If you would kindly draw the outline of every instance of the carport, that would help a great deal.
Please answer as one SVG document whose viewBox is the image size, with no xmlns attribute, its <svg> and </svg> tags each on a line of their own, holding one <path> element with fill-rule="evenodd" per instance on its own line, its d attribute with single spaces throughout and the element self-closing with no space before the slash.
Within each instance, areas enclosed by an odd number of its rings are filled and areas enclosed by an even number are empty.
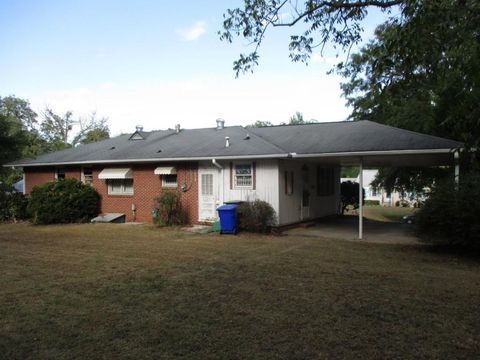
<svg viewBox="0 0 480 360">
<path fill-rule="evenodd" d="M 457 182 L 459 176 L 458 153 L 464 147 L 462 143 L 456 141 L 397 128 L 365 120 L 352 122 L 325 123 L 314 125 L 306 125 L 294 127 L 295 131 L 291 131 L 291 127 L 283 126 L 268 128 L 251 129 L 253 132 L 266 140 L 287 151 L 289 159 L 307 162 L 313 162 L 330 166 L 358 166 L 360 170 L 360 199 L 363 186 L 363 169 L 368 168 L 397 167 L 451 167 Z M 360 205 L 358 220 L 358 238 L 363 239 L 363 206 Z"/>
<path fill-rule="evenodd" d="M 309 159 L 330 165 L 345 166 L 359 166 L 359 199 L 362 199 L 363 179 L 363 169 L 368 168 L 395 167 L 429 167 L 440 166 L 452 168 L 455 178 L 455 182 L 458 183 L 459 177 L 459 154 L 461 144 L 457 143 L 458 147 L 421 149 L 415 149 L 393 150 L 340 153 L 310 154 L 304 154 L 295 156 L 295 158 L 302 159 Z M 363 205 L 360 201 L 358 215 L 358 239 L 363 239 L 364 224 L 363 209 Z M 432 137 L 432 140 L 442 140 L 452 142 L 454 141 Z M 416 133 L 412 134 L 421 135 Z"/>
</svg>

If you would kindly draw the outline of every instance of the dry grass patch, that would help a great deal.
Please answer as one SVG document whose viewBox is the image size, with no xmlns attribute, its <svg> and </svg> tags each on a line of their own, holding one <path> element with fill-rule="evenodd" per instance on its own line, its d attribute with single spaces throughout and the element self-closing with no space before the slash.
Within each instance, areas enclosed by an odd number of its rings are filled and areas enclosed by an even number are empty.
<svg viewBox="0 0 480 360">
<path fill-rule="evenodd" d="M 145 226 L 108 225 L 77 225 L 36 227 L 24 224 L 0 225 L 0 357 L 11 358 L 220 358 L 426 358 L 474 358 L 480 351 L 480 316 L 478 298 L 480 291 L 480 265 L 478 261 L 432 251 L 422 246 L 399 246 L 348 242 L 296 237 L 195 235 Z"/>
</svg>

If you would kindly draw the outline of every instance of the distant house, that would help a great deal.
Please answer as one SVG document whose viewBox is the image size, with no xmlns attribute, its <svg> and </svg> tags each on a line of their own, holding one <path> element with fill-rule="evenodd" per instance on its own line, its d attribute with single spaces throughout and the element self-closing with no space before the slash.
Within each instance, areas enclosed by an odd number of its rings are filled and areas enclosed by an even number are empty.
<svg viewBox="0 0 480 360">
<path fill-rule="evenodd" d="M 378 169 L 367 169 L 363 171 L 363 188 L 365 192 L 365 200 L 370 201 L 378 201 L 378 204 L 382 206 L 394 206 L 403 199 L 400 193 L 395 191 L 388 193 L 385 189 L 381 188 L 377 189 L 372 186 L 373 181 L 378 173 Z M 359 182 L 359 177 L 351 179 L 349 178 L 350 181 Z M 342 183 L 344 180 L 342 177 Z"/>
<path fill-rule="evenodd" d="M 13 189 L 14 187 L 15 191 L 22 193 L 24 192 L 24 180 L 22 179 L 13 184 Z"/>
<path fill-rule="evenodd" d="M 101 195 L 101 212 L 106 213 L 125 213 L 128 221 L 133 219 L 132 207 L 136 209 L 136 221 L 152 221 L 151 216 L 154 198 L 164 191 L 179 191 L 190 223 L 207 222 L 217 219 L 216 207 L 226 201 L 248 201 L 259 199 L 269 202 L 277 212 L 279 226 L 337 213 L 340 188 L 340 168 L 344 165 L 360 164 L 367 167 L 413 165 L 428 166 L 453 164 L 453 152 L 463 146 L 459 142 L 403 130 L 368 121 L 325 123 L 255 128 L 237 126 L 225 127 L 223 120 L 219 119 L 216 127 L 199 129 L 179 129 L 146 132 L 140 127 L 130 134 L 14 162 L 6 166 L 23 167 L 25 192 L 29 194 L 34 186 L 56 179 L 75 178 L 93 186 Z"/>
</svg>

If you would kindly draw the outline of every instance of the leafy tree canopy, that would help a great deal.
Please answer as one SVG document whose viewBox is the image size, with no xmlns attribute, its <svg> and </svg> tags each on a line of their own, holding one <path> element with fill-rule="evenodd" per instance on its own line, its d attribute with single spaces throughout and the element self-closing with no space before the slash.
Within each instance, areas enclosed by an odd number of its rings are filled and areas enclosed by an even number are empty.
<svg viewBox="0 0 480 360">
<path fill-rule="evenodd" d="M 351 119 L 355 120 L 366 119 L 410 130 L 462 141 L 468 150 L 478 149 L 480 145 L 480 34 L 480 3 L 476 1 L 437 0 L 433 1 L 416 1 L 405 18 L 390 21 L 378 27 L 373 40 L 351 57 L 351 62 L 337 66 L 338 71 L 348 80 L 341 86 L 348 103 L 353 109 Z M 427 169 L 410 168 L 406 169 L 382 169 L 377 177 L 376 184 L 390 191 L 412 191 L 420 194 L 437 180 L 448 175 L 448 169 L 431 168 Z M 478 169 L 479 164 L 471 152 L 465 152 L 462 160 L 464 168 Z"/>
<path fill-rule="evenodd" d="M 232 42 L 235 37 L 244 37 L 253 47 L 253 51 L 248 54 L 241 54 L 233 66 L 236 76 L 252 70 L 259 60 L 259 49 L 269 30 L 281 27 L 300 28 L 298 33 L 290 36 L 289 48 L 292 61 L 307 62 L 314 48 L 323 48 L 326 44 L 330 43 L 341 50 L 346 50 L 361 40 L 362 27 L 361 22 L 367 14 L 369 9 L 375 8 L 387 11 L 397 5 L 406 12 L 412 0 L 307 0 L 302 1 L 290 0 L 244 0 L 244 5 L 238 8 L 228 9 L 224 15 L 223 28 L 218 33 L 221 40 Z"/>
<path fill-rule="evenodd" d="M 304 124 L 317 123 L 317 121 L 313 119 L 309 120 L 305 120 L 303 114 L 303 113 L 297 111 L 292 117 L 291 115 L 288 125 L 300 125 Z M 282 123 L 282 125 L 287 125 L 284 123 Z"/>
<path fill-rule="evenodd" d="M 354 108 L 350 117 L 354 120 L 367 119 L 411 130 L 463 141 L 469 147 L 479 148 L 480 142 L 480 56 L 480 2 L 476 1 L 436 0 L 438 1 L 416 1 L 416 6 L 412 5 L 408 17 L 393 20 L 378 27 L 374 37 L 359 53 L 352 56 L 350 63 L 338 65 L 338 71 L 348 80 L 341 86 L 349 104 Z"/>
<path fill-rule="evenodd" d="M 109 138 L 109 129 L 107 123 L 107 118 L 97 118 L 96 113 L 92 112 L 88 117 L 84 117 L 74 118 L 73 113 L 69 111 L 62 115 L 57 114 L 51 108 L 46 108 L 43 114 L 44 119 L 41 125 L 41 132 L 42 136 L 48 143 L 51 150 L 59 150 L 70 147 L 74 147 L 80 144 L 84 144 Z"/>
<path fill-rule="evenodd" d="M 97 118 L 95 111 L 86 117 L 75 118 L 70 110 L 61 116 L 48 107 L 42 113 L 43 120 L 39 121 L 37 113 L 32 110 L 28 101 L 14 96 L 0 97 L 0 98 L 0 165 L 22 158 L 29 158 L 47 152 L 105 139 L 109 137 L 109 129 L 107 123 L 107 118 Z M 0 180 L 9 184 L 21 178 L 21 171 L 0 167 Z"/>
<path fill-rule="evenodd" d="M 300 125 L 304 124 L 317 123 L 318 121 L 314 119 L 306 120 L 304 118 L 303 113 L 297 111 L 294 115 L 291 116 L 288 123 L 283 122 L 279 124 L 282 125 Z M 249 127 L 263 127 L 274 126 L 274 124 L 269 121 L 264 121 L 258 120 L 253 124 L 249 125 Z"/>
<path fill-rule="evenodd" d="M 359 168 L 357 167 L 352 166 L 348 166 L 346 167 L 342 167 L 341 172 L 341 177 L 344 178 L 357 178 L 359 174 Z"/>
<path fill-rule="evenodd" d="M 249 127 L 253 127 L 257 128 L 264 127 L 273 126 L 274 124 L 269 121 L 266 121 L 258 120 L 253 124 L 249 125 Z"/>
<path fill-rule="evenodd" d="M 36 119 L 37 115 L 30 107 L 29 102 L 12 96 L 0 98 L 0 165 L 19 158 L 37 154 L 37 148 L 41 147 L 41 141 L 35 127 L 37 123 Z M 0 181 L 11 183 L 19 177 L 20 172 L 5 168 L 0 167 Z"/>
<path fill-rule="evenodd" d="M 110 138 L 110 132 L 109 128 L 107 124 L 108 118 L 104 117 L 98 118 L 95 112 L 91 112 L 87 118 L 81 117 L 78 120 L 79 130 L 75 136 L 72 142 L 72 146 L 76 146 L 78 144 L 86 144 Z"/>
<path fill-rule="evenodd" d="M 334 1 L 306 0 L 302 1 L 254 0 L 245 0 L 242 7 L 228 10 L 224 16 L 223 28 L 219 33 L 222 40 L 231 41 L 238 36 L 249 40 L 254 50 L 249 54 L 243 54 L 233 63 L 236 75 L 253 69 L 258 63 L 260 47 L 269 31 L 277 27 L 289 27 L 298 32 L 290 37 L 289 48 L 292 61 L 308 61 L 313 49 L 331 45 L 339 51 L 348 51 L 361 40 L 362 21 L 371 9 L 376 8 L 390 14 L 387 20 L 376 29 L 375 38 L 345 62 L 337 65 L 336 70 L 347 79 L 341 87 L 347 102 L 353 109 L 351 116 L 352 120 L 366 119 L 415 131 L 463 141 L 468 149 L 478 149 L 480 145 L 480 41 L 480 2 L 476 0 L 338 0 Z M 439 176 L 437 169 L 410 169 L 404 170 L 390 169 L 379 174 L 381 186 L 413 191 L 429 186 L 435 178 Z M 468 167 L 479 168 L 478 154 L 476 160 L 462 159 L 464 165 L 468 163 Z"/>
</svg>

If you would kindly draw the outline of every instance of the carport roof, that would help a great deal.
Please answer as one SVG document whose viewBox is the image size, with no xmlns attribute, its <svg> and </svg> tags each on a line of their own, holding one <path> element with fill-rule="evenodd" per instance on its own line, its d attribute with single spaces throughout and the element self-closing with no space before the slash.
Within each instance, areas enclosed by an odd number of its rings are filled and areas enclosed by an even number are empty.
<svg viewBox="0 0 480 360">
<path fill-rule="evenodd" d="M 94 164 L 177 161 L 220 159 L 278 158 L 337 156 L 348 156 L 352 158 L 356 156 L 375 155 L 378 161 L 380 155 L 399 156 L 405 153 L 448 154 L 451 150 L 463 147 L 462 143 L 455 141 L 400 129 L 368 121 L 322 123 L 299 125 L 288 125 L 257 128 L 236 126 L 223 128 L 183 129 L 178 133 L 174 130 L 162 130 L 142 133 L 141 139 L 137 140 L 130 134 L 124 135 L 98 142 L 42 155 L 32 159 L 21 160 L 7 164 L 11 166 L 44 166 L 49 165 Z M 226 146 L 225 137 L 229 137 L 230 146 Z M 436 158 L 440 162 L 444 162 L 445 159 Z M 434 159 L 424 159 L 429 162 Z"/>
<path fill-rule="evenodd" d="M 365 120 L 366 121 L 324 123 L 256 128 L 250 131 L 290 153 L 305 154 L 340 153 L 357 152 L 405 150 L 446 149 L 459 148 L 464 145 L 459 142 L 393 127 Z"/>
</svg>

